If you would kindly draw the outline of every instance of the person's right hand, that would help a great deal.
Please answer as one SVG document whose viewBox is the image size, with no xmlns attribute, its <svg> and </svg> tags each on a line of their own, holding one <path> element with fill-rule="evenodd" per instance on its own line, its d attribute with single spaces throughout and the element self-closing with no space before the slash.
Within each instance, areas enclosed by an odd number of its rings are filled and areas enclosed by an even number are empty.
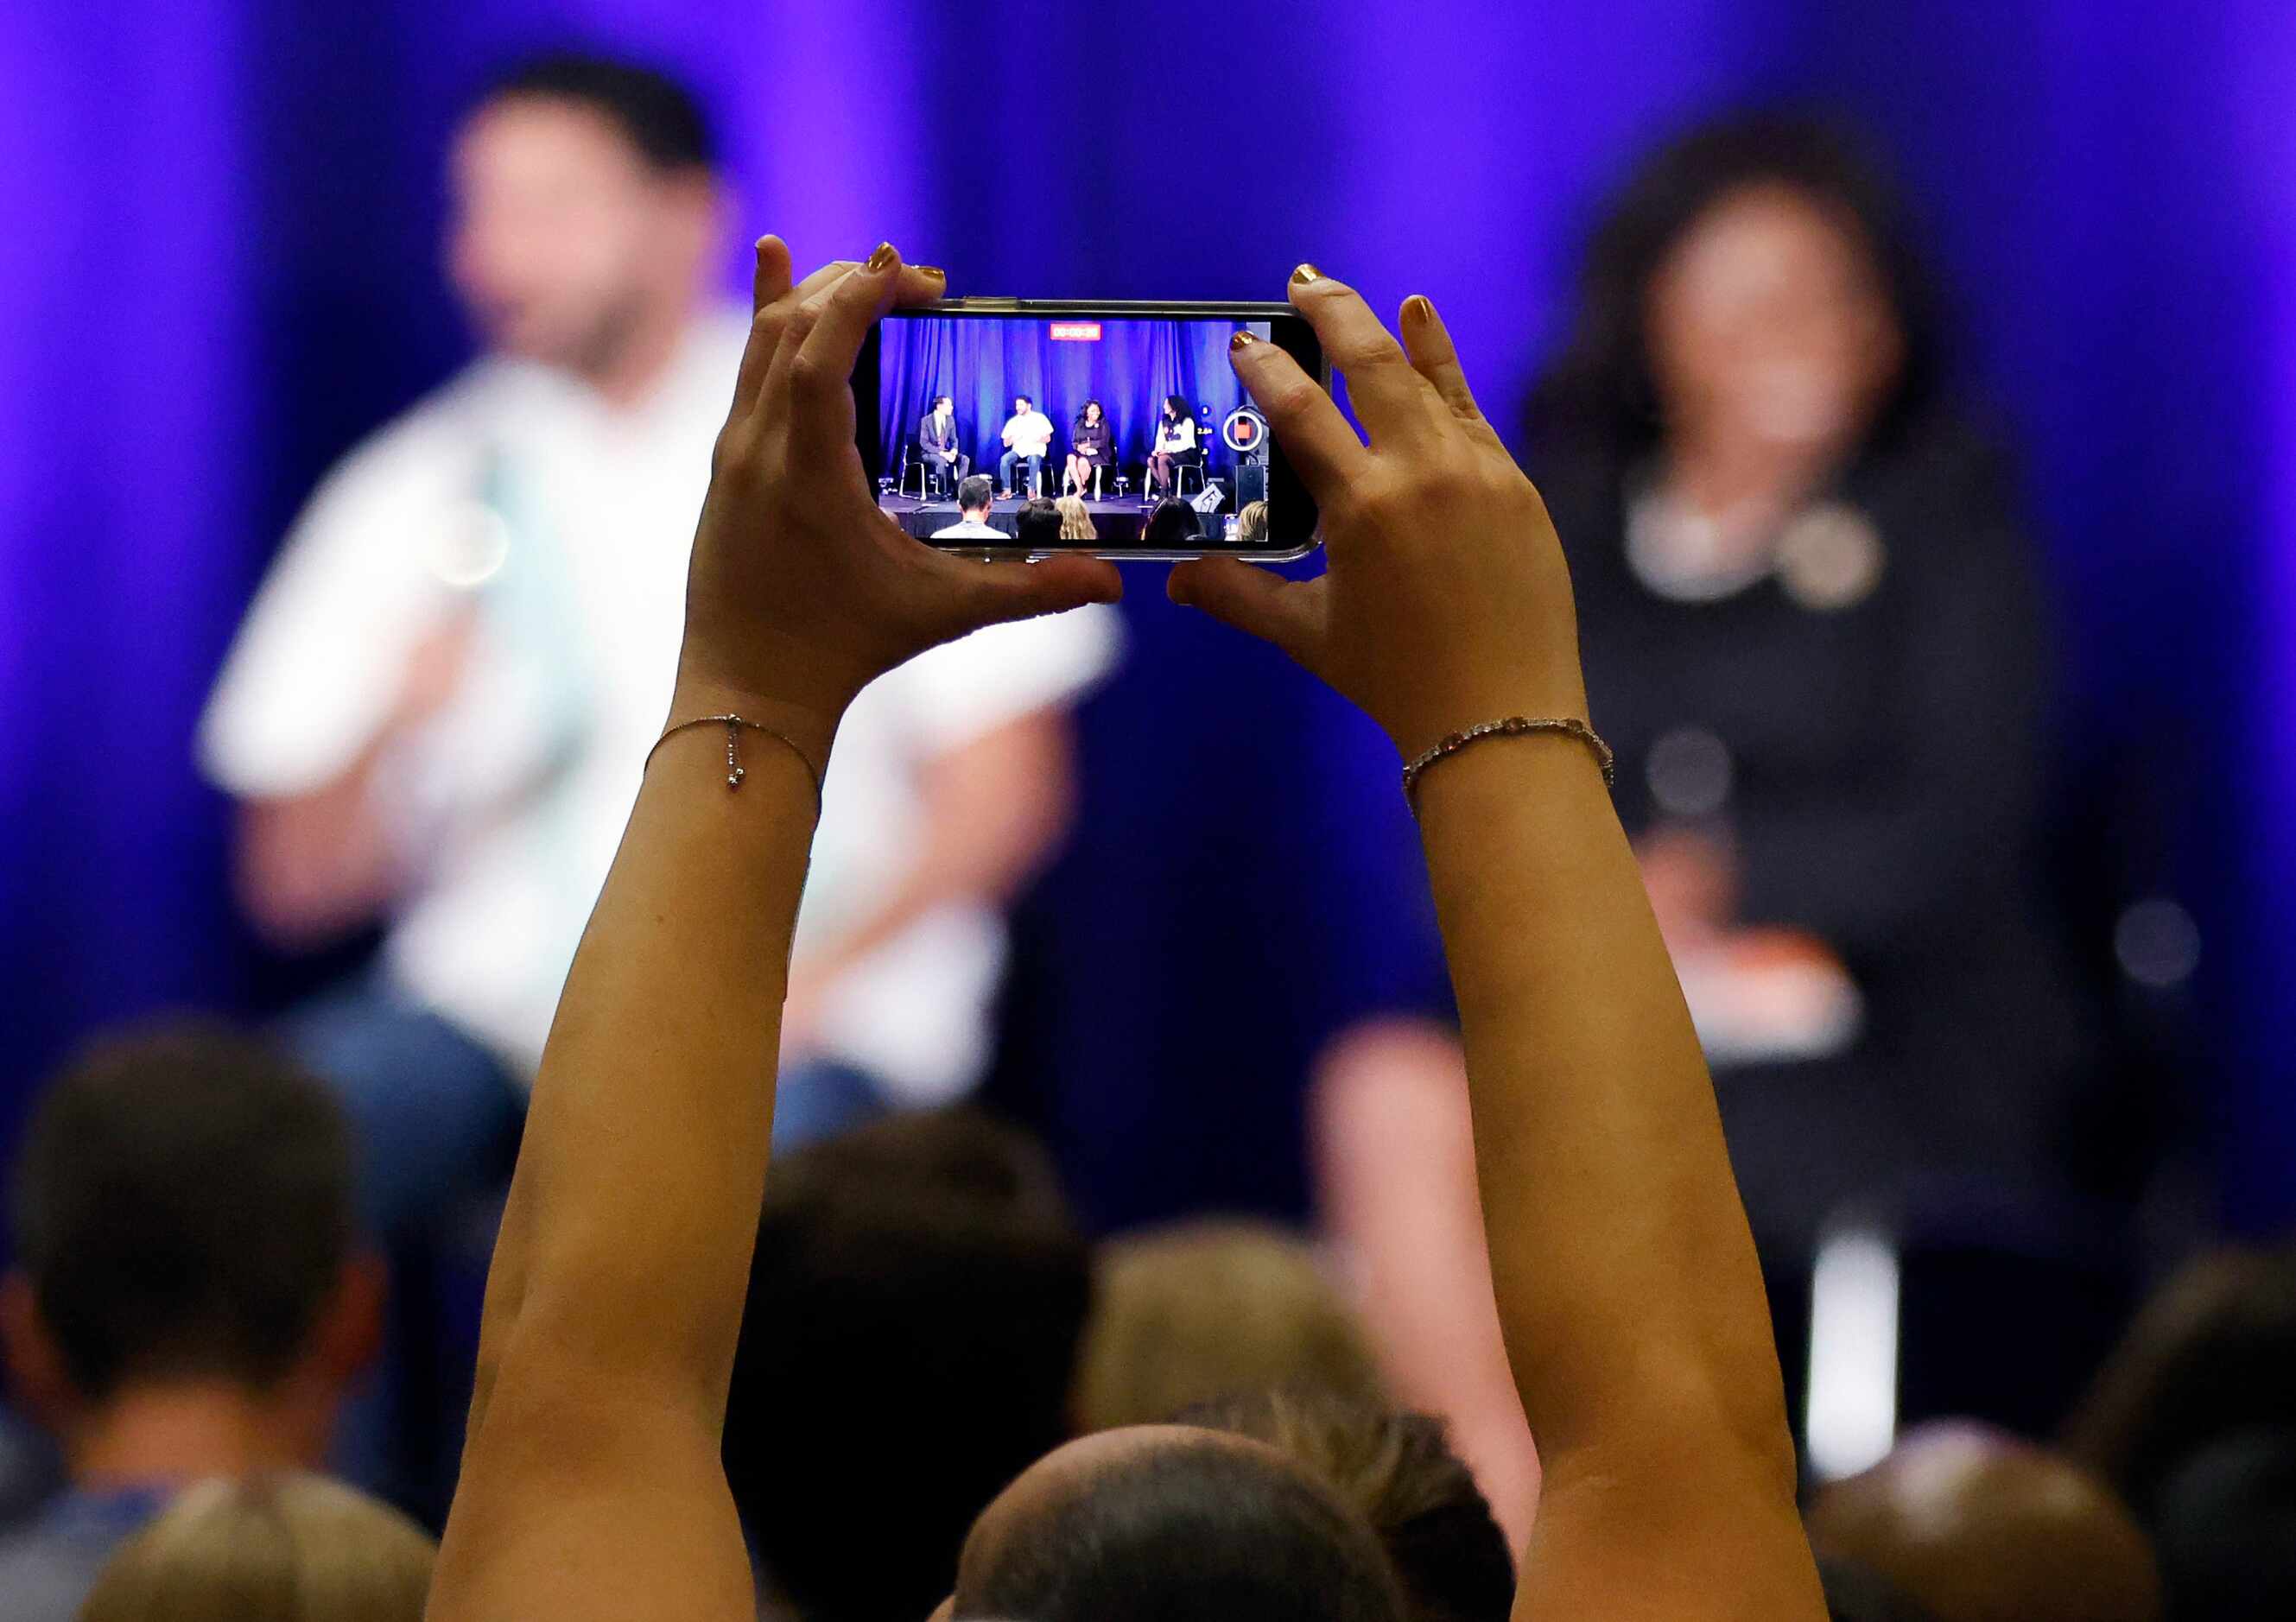
<svg viewBox="0 0 2296 1622">
<path fill-rule="evenodd" d="M 1477 407 L 1445 328 L 1428 300 L 1414 296 L 1402 307 L 1400 345 L 1351 289 L 1303 265 L 1290 284 L 1291 300 L 1316 332 L 1371 438 L 1365 446 L 1327 393 L 1278 347 L 1239 333 L 1232 353 L 1236 370 L 1321 507 L 1327 570 L 1316 579 L 1295 583 L 1232 559 L 1179 564 L 1168 583 L 1172 598 L 1272 642 L 1366 711 L 1408 760 L 1451 732 L 1513 715 L 1585 717 L 1570 585 L 1556 537 L 1540 498 Z"/>
</svg>

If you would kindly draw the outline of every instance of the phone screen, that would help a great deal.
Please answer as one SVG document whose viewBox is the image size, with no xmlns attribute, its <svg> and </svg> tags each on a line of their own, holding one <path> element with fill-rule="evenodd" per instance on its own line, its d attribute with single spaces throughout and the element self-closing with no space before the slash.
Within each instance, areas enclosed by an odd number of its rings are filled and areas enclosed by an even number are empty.
<svg viewBox="0 0 2296 1622">
<path fill-rule="evenodd" d="M 1286 306 L 1125 305 L 965 299 L 887 317 L 866 347 L 855 379 L 859 449 L 882 508 L 917 538 L 955 550 L 1086 551 L 1111 556 L 1300 556 L 1314 544 L 1315 506 L 1230 365 L 1231 339 L 1239 329 L 1287 349 L 1320 381 L 1324 373 L 1312 332 Z"/>
</svg>

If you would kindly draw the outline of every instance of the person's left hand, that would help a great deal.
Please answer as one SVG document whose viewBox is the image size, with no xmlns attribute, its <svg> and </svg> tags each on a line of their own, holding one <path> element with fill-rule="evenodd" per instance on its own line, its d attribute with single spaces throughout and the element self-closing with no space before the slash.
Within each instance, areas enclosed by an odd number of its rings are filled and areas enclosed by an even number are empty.
<svg viewBox="0 0 2296 1622">
<path fill-rule="evenodd" d="M 1118 599 L 1121 578 L 1109 562 L 1069 555 L 1033 564 L 967 562 L 914 540 L 873 504 L 856 441 L 850 376 L 869 327 L 897 305 L 925 304 L 942 296 L 946 281 L 938 271 L 906 268 L 889 243 L 865 263 L 832 262 L 793 286 L 789 250 L 776 236 L 758 242 L 753 324 L 727 422 L 718 438 L 691 563 L 676 720 L 730 709 L 788 732 L 817 765 L 824 759 L 845 707 L 872 679 L 927 649 L 986 626 Z"/>
</svg>

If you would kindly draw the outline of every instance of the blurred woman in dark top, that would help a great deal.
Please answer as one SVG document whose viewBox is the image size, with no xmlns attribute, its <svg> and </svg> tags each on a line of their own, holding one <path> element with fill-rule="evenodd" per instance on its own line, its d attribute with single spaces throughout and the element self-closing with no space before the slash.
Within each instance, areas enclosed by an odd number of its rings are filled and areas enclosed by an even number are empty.
<svg viewBox="0 0 2296 1622">
<path fill-rule="evenodd" d="M 1063 494 L 1072 492 L 1088 496 L 1095 494 L 1093 485 L 1095 471 L 1111 465 L 1112 435 L 1099 400 L 1088 400 L 1072 422 L 1071 438 L 1063 482 Z"/>
<path fill-rule="evenodd" d="M 2031 561 L 2000 458 L 1943 399 L 1935 312 L 1895 206 L 1856 152 L 1820 125 L 1767 116 L 1708 126 L 1660 150 L 1633 178 L 1594 237 L 1572 335 L 1529 402 L 1527 460 L 1570 555 L 1593 722 L 1618 750 L 1617 798 L 1711 1061 L 1737 1177 L 1777 1290 L 1793 1293 L 1824 1219 L 1854 1208 L 1881 1217 L 1961 1196 L 2022 1198 L 2053 1184 L 2064 1086 L 2078 1058 L 2071 1007 L 2034 886 L 2045 652 Z M 1349 1213 L 1395 1204 L 1362 1140 L 1392 1128 L 1398 1089 L 1414 1089 L 1423 1109 L 1460 1084 L 1364 1055 L 1429 1053 L 1423 1029 L 1415 1042 L 1357 1036 L 1333 1054 L 1316 1102 L 1327 1207 L 1344 1242 L 1376 1249 L 1375 1225 Z M 1422 1301 L 1390 1337 L 1406 1364 L 1443 1369 Z M 1373 1257 L 1365 1274 L 1401 1276 L 1411 1264 Z"/>
</svg>

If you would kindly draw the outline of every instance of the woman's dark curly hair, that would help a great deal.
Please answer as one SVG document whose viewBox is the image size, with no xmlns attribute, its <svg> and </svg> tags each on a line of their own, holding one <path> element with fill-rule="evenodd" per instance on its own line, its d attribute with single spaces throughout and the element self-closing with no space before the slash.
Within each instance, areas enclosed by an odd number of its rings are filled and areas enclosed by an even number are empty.
<svg viewBox="0 0 2296 1622">
<path fill-rule="evenodd" d="M 1897 381 L 1868 427 L 1866 449 L 1892 440 L 1935 403 L 1943 366 L 1933 291 L 1898 200 L 1857 139 L 1822 119 L 1761 112 L 1705 124 L 1680 135 L 1646 160 L 1621 190 L 1594 231 L 1581 270 L 1578 317 L 1561 355 L 1533 387 L 1524 416 L 1535 461 L 1554 455 L 1600 460 L 1618 468 L 1637 460 L 1660 438 L 1662 425 L 1646 340 L 1649 298 L 1654 279 L 1685 234 L 1724 198 L 1750 187 L 1784 184 L 1836 215 L 1863 242 L 1902 335 L 1903 358 Z"/>
</svg>

